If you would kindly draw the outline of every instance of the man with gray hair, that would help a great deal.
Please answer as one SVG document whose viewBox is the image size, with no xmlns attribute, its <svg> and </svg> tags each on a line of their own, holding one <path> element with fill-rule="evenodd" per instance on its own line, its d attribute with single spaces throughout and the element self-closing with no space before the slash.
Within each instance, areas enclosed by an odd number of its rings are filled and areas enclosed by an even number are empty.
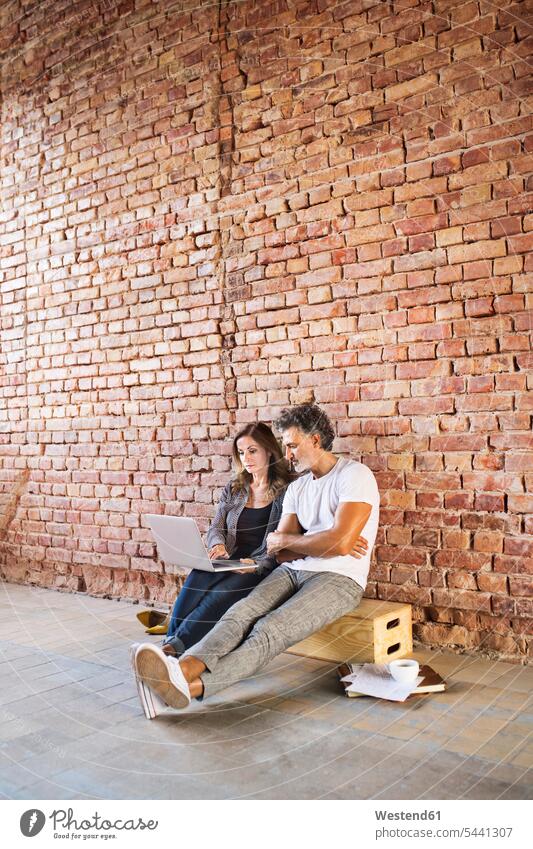
<svg viewBox="0 0 533 849">
<path fill-rule="evenodd" d="M 204 699 L 240 680 L 252 676 L 278 654 L 355 608 L 360 602 L 367 581 L 371 551 L 377 533 L 379 510 L 379 493 L 372 470 L 358 462 L 332 454 L 334 430 L 325 412 L 311 403 L 282 410 L 276 425 L 281 432 L 287 458 L 301 475 L 288 487 L 278 528 L 267 539 L 268 552 L 275 555 L 280 565 L 245 598 L 232 606 L 206 636 L 177 659 L 164 654 L 159 647 L 149 644 L 139 645 L 134 654 L 135 673 L 157 693 L 166 704 L 176 708 L 185 708 L 193 698 Z M 366 540 L 360 536 L 364 529 Z"/>
</svg>

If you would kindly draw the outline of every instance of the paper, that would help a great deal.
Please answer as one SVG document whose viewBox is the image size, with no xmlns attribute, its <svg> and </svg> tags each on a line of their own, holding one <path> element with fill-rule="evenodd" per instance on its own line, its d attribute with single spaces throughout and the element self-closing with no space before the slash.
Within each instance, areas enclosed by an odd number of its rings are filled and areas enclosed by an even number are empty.
<svg viewBox="0 0 533 849">
<path fill-rule="evenodd" d="M 342 681 L 350 683 L 347 691 L 394 701 L 403 702 L 417 687 L 423 679 L 421 675 L 411 682 L 400 683 L 391 676 L 387 665 L 369 664 L 364 664 L 354 668 L 354 672 L 342 678 Z"/>
</svg>

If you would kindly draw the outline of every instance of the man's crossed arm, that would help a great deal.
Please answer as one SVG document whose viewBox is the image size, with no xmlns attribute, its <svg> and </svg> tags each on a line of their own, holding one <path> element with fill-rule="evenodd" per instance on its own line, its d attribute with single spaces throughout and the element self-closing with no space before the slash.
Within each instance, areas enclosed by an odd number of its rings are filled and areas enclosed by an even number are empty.
<svg viewBox="0 0 533 849">
<path fill-rule="evenodd" d="M 357 557 L 366 552 L 367 543 L 360 535 L 371 513 L 371 506 L 365 502 L 341 502 L 335 512 L 334 523 L 330 529 L 304 535 L 295 513 L 282 516 L 277 530 L 267 536 L 267 550 L 270 555 L 275 555 L 279 563 L 307 556 L 320 557 L 330 557 L 351 554 Z"/>
</svg>

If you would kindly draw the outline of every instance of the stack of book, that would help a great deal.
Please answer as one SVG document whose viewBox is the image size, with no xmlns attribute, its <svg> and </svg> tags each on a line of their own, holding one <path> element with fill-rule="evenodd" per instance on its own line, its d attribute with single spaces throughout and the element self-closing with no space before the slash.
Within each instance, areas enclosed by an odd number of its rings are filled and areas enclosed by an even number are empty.
<svg viewBox="0 0 533 849">
<path fill-rule="evenodd" d="M 426 665 L 420 666 L 418 682 L 407 697 L 408 698 L 414 695 L 441 692 L 446 689 L 446 684 L 442 677 L 432 668 Z M 357 675 L 363 668 L 363 664 L 350 664 L 346 663 L 339 666 L 337 671 L 346 696 L 350 698 L 354 698 L 366 694 L 357 692 Z M 371 674 L 373 665 L 379 675 L 379 679 L 383 682 L 384 667 L 369 664 L 365 664 L 365 672 Z M 402 697 L 399 699 L 392 696 L 393 700 L 403 701 Z M 382 696 L 387 698 L 387 694 Z M 395 683 L 391 680 L 391 684 Z"/>
</svg>

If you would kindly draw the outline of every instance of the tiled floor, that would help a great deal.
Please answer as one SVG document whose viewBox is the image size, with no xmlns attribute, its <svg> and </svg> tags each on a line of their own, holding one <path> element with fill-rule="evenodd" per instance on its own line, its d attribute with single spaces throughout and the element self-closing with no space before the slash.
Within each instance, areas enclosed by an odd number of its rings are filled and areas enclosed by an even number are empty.
<svg viewBox="0 0 533 849">
<path fill-rule="evenodd" d="M 151 722 L 144 719 L 128 664 L 128 645 L 144 635 L 134 616 L 139 607 L 120 602 L 5 584 L 0 585 L 0 754 L 0 797 L 21 799 L 122 798 L 387 799 L 530 798 L 533 754 L 531 699 L 533 669 L 461 655 L 417 649 L 416 657 L 433 665 L 448 680 L 449 691 L 398 704 L 367 698 L 347 699 L 341 692 L 332 666 L 284 654 L 257 677 L 235 686 L 204 704 L 196 703 L 186 713 L 169 712 Z"/>
</svg>

